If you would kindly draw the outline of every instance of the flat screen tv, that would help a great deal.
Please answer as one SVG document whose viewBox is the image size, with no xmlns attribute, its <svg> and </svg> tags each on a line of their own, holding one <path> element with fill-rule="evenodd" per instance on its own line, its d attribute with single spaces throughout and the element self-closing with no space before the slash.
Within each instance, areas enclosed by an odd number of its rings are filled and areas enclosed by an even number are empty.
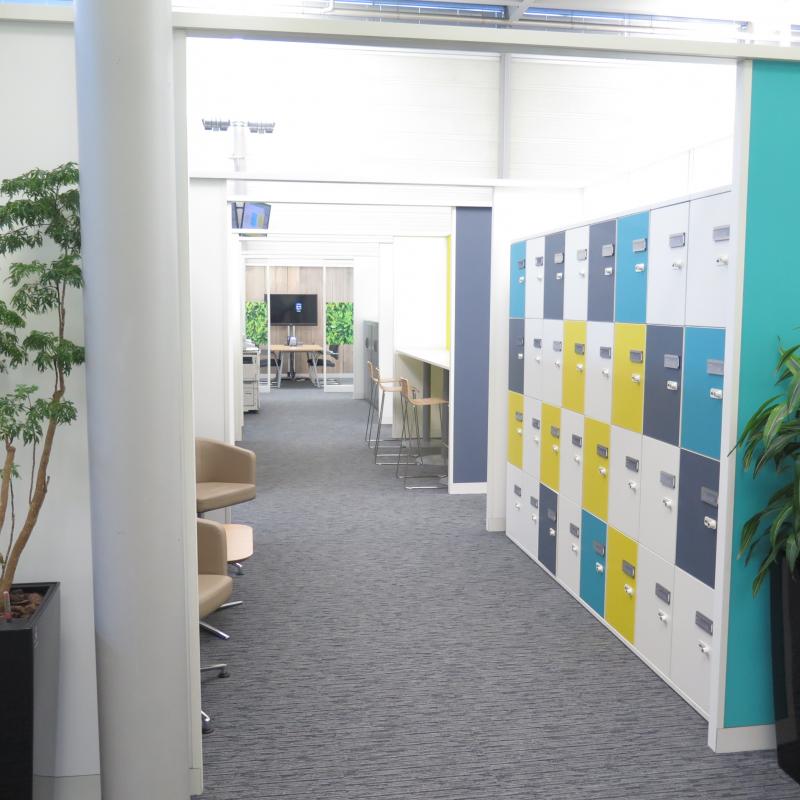
<svg viewBox="0 0 800 800">
<path fill-rule="evenodd" d="M 234 229 L 255 230 L 267 230 L 269 226 L 271 210 L 271 204 L 260 202 L 239 202 L 237 203 L 231 203 L 232 213 L 232 224 Z"/>
<path fill-rule="evenodd" d="M 299 325 L 316 326 L 318 319 L 318 303 L 316 294 L 269 294 L 270 320 L 270 325 Z"/>
</svg>

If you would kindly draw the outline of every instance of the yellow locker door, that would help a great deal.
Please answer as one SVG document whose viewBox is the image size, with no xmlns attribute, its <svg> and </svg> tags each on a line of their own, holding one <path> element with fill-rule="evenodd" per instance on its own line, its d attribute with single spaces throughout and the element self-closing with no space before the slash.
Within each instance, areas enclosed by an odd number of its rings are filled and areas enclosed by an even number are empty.
<svg viewBox="0 0 800 800">
<path fill-rule="evenodd" d="M 612 413 L 612 424 L 642 434 L 645 382 L 645 357 L 646 325 L 637 324 L 616 323 L 614 327 Z"/>
<path fill-rule="evenodd" d="M 610 443 L 611 429 L 610 425 L 586 417 L 584 423 L 584 439 L 583 506 L 586 510 L 603 521 L 608 521 L 608 493 L 610 466 Z"/>
<path fill-rule="evenodd" d="M 508 392 L 508 462 L 522 470 L 523 437 L 524 423 L 524 396 L 518 393 Z"/>
<path fill-rule="evenodd" d="M 633 644 L 634 638 L 636 594 L 637 543 L 613 528 L 609 528 L 608 535 L 606 568 L 607 572 L 606 584 L 605 615 L 607 620 L 624 638 Z"/>
<path fill-rule="evenodd" d="M 586 321 L 564 321 L 564 352 L 563 356 L 564 364 L 562 406 L 580 414 L 584 413 L 585 378 L 586 334 Z"/>
<path fill-rule="evenodd" d="M 540 480 L 555 492 L 559 492 L 560 456 L 560 448 L 561 408 L 542 403 L 542 438 Z"/>
</svg>

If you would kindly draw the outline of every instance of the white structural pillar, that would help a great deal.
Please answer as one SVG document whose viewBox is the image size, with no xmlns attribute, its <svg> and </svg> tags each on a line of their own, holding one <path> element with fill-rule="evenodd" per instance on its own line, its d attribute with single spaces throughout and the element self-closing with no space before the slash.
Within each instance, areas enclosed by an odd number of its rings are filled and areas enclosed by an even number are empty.
<svg viewBox="0 0 800 800">
<path fill-rule="evenodd" d="M 188 642 L 184 536 L 192 535 L 185 518 L 186 435 L 183 415 L 191 409 L 190 388 L 183 385 L 177 222 L 171 0 L 76 0 L 76 34 L 83 253 L 86 287 L 84 294 L 96 630 L 102 786 L 104 800 L 182 800 L 189 797 L 190 736 Z"/>
</svg>

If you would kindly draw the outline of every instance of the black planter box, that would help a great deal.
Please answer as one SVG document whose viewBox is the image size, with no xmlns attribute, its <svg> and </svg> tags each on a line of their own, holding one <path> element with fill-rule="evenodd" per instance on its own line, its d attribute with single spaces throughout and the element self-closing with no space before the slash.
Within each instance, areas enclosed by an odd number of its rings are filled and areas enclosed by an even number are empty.
<svg viewBox="0 0 800 800">
<path fill-rule="evenodd" d="M 60 620 L 59 583 L 36 584 L 17 584 L 12 588 L 39 592 L 44 595 L 42 603 L 33 616 L 23 620 L 0 621 L 0 800 L 33 800 L 33 775 L 53 775 L 55 748 L 56 712 L 58 693 Z"/>
</svg>

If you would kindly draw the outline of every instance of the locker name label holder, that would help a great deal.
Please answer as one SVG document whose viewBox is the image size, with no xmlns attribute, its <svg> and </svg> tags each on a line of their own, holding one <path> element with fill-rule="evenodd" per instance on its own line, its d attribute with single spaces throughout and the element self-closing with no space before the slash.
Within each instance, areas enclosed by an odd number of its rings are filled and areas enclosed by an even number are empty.
<svg viewBox="0 0 800 800">
<path fill-rule="evenodd" d="M 657 582 L 655 585 L 655 595 L 666 604 L 669 605 L 671 604 L 671 592 L 667 588 Z"/>
</svg>

